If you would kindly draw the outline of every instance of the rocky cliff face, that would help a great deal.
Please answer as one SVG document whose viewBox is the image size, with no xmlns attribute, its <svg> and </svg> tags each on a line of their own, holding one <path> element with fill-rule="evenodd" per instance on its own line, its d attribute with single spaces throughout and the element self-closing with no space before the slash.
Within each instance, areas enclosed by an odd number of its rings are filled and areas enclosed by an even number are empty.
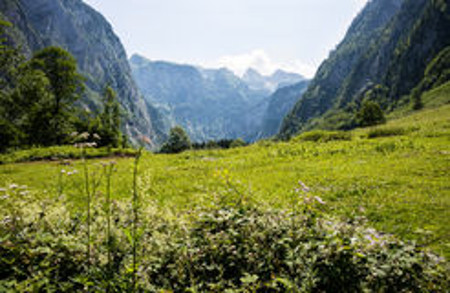
<svg viewBox="0 0 450 293">
<path fill-rule="evenodd" d="M 362 100 L 369 98 L 376 101 L 387 111 L 394 109 L 403 99 L 422 79 L 428 63 L 450 43 L 450 4 L 445 0 L 374 0 L 369 2 L 359 16 L 355 19 L 343 41 L 321 66 L 302 99 L 298 101 L 283 123 L 280 133 L 280 137 L 286 137 L 313 127 L 332 128 L 344 128 L 352 127 L 350 122 L 354 108 L 358 108 Z"/>
<path fill-rule="evenodd" d="M 282 136 L 287 136 L 299 132 L 309 119 L 322 115 L 327 111 L 332 108 L 334 104 L 334 100 L 337 96 L 340 88 L 358 60 L 363 57 L 367 47 L 375 43 L 378 39 L 382 29 L 392 18 L 397 13 L 400 8 L 402 0 L 375 0 L 369 2 L 361 13 L 355 18 L 344 39 L 321 65 L 311 83 L 302 100 L 298 101 L 293 109 L 288 115 L 283 123 L 281 130 Z"/>
<path fill-rule="evenodd" d="M 151 113 L 156 111 L 141 96 L 133 80 L 125 51 L 119 39 L 115 34 L 111 26 L 103 16 L 80 0 L 1 0 L 0 5 L 0 13 L 15 26 L 15 33 L 24 51 L 28 55 L 35 51 L 48 46 L 59 46 L 67 50 L 75 56 L 78 62 L 80 72 L 86 77 L 87 91 L 85 98 L 83 99 L 84 105 L 92 109 L 98 107 L 101 93 L 108 84 L 117 92 L 121 104 L 127 115 L 125 129 L 128 134 L 135 140 L 143 135 L 149 137 L 153 142 L 154 147 L 161 141 L 161 132 L 157 120 L 153 120 Z"/>
</svg>

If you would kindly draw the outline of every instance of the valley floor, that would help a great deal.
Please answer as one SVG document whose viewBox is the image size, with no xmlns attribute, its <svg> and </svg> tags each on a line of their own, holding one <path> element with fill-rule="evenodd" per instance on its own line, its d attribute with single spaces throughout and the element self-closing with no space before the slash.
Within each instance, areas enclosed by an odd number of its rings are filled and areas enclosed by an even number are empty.
<svg viewBox="0 0 450 293">
<path fill-rule="evenodd" d="M 299 181 L 307 185 L 313 195 L 318 196 L 326 202 L 325 208 L 328 213 L 345 217 L 367 217 L 370 225 L 381 231 L 397 235 L 402 239 L 412 239 L 442 255 L 450 257 L 450 139 L 450 104 L 436 108 L 426 109 L 376 128 L 360 129 L 351 132 L 351 140 L 334 140 L 326 142 L 303 141 L 301 136 L 286 143 L 263 141 L 248 147 L 226 150 L 191 151 L 176 155 L 160 155 L 144 154 L 139 167 L 139 188 L 141 196 L 147 201 L 160 206 L 177 210 L 187 210 L 195 206 L 208 205 L 214 198 L 229 191 L 242 195 L 246 201 L 253 202 L 261 206 L 289 207 L 291 196 L 299 186 Z M 0 186 L 6 187 L 12 184 L 27 185 L 29 189 L 50 197 L 59 190 L 74 200 L 81 200 L 79 187 L 83 181 L 81 161 L 73 161 L 68 167 L 55 162 L 38 162 L 0 165 Z M 113 180 L 112 193 L 115 198 L 131 198 L 133 159 L 118 158 Z M 98 174 L 103 173 L 101 164 L 105 159 L 90 160 L 90 169 Z"/>
</svg>

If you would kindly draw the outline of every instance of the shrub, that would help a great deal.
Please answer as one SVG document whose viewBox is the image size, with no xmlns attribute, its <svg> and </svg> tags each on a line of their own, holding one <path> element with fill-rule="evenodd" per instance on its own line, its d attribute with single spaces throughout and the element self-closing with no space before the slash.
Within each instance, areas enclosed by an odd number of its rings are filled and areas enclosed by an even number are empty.
<svg viewBox="0 0 450 293">
<path fill-rule="evenodd" d="M 233 140 L 231 144 L 230 143 L 230 148 L 234 148 L 246 146 L 248 144 L 245 141 L 240 138 Z"/>
<path fill-rule="evenodd" d="M 316 131 L 312 131 L 304 133 L 298 136 L 296 139 L 302 141 L 324 142 L 334 141 L 339 140 L 351 140 L 351 133 L 342 131 L 328 131 L 318 130 Z"/>
<path fill-rule="evenodd" d="M 413 245 L 403 243 L 390 236 L 380 234 L 372 229 L 365 228 L 358 223 L 343 223 L 324 217 L 319 217 L 313 212 L 306 212 L 295 213 L 279 210 L 262 211 L 258 209 L 245 207 L 229 207 L 203 211 L 184 236 L 178 239 L 170 239 L 170 243 L 161 246 L 158 263 L 151 266 L 156 269 L 149 271 L 149 279 L 156 283 L 156 287 L 181 292 L 186 288 L 192 288 L 201 292 L 210 291 L 240 290 L 256 292 L 387 292 L 417 291 L 442 289 L 448 284 L 444 271 L 440 271 L 437 258 L 420 250 Z M 178 267 L 177 273 L 172 272 Z"/>
<path fill-rule="evenodd" d="M 187 150 L 191 148 L 191 144 L 190 139 L 186 133 L 184 129 L 179 126 L 176 126 L 170 130 L 169 138 L 168 139 L 163 145 L 161 149 L 162 154 L 163 153 L 179 153 L 183 151 Z"/>
<path fill-rule="evenodd" d="M 302 204 L 293 204 L 293 210 L 263 209 L 241 203 L 236 205 L 231 203 L 190 211 L 188 215 L 166 216 L 164 211 L 142 206 L 138 230 L 139 237 L 135 239 L 130 234 L 133 217 L 127 203 L 114 201 L 109 209 L 105 210 L 105 201 L 95 197 L 92 206 L 90 259 L 86 258 L 86 235 L 85 214 L 77 208 L 71 208 L 70 201 L 39 200 L 37 195 L 31 195 L 25 187 L 11 185 L 2 190 L 1 210 L 3 218 L 0 222 L 0 289 L 4 291 L 47 291 L 70 292 L 79 291 L 118 292 L 131 291 L 132 277 L 130 270 L 132 262 L 131 252 L 135 241 L 139 239 L 137 292 L 191 291 L 200 292 L 271 292 L 403 292 L 444 291 L 449 287 L 448 270 L 444 261 L 412 244 L 404 243 L 392 236 L 383 234 L 369 228 L 360 220 L 342 222 L 321 213 L 318 207 L 324 204 L 319 197 L 305 196 Z M 105 222 L 111 217 L 111 235 L 106 237 Z M 111 253 L 111 263 L 107 259 Z"/>
<path fill-rule="evenodd" d="M 80 149 L 73 146 L 54 146 L 52 147 L 37 147 L 26 150 L 18 150 L 18 151 L 0 154 L 0 164 L 35 161 L 50 160 L 77 159 L 81 159 L 82 155 L 82 151 Z M 128 157 L 136 155 L 136 150 L 132 149 L 119 149 L 97 148 L 86 148 L 86 158 L 98 158 L 111 156 Z"/>
<path fill-rule="evenodd" d="M 362 105 L 360 110 L 356 113 L 356 120 L 358 125 L 362 127 L 372 126 L 375 125 L 382 124 L 386 122 L 383 111 L 382 110 L 378 103 L 370 101 L 365 101 Z"/>
<path fill-rule="evenodd" d="M 388 128 L 376 128 L 369 131 L 367 135 L 368 138 L 386 137 L 393 136 L 398 136 L 403 135 L 407 133 L 406 129 L 399 127 L 392 127 Z"/>
</svg>

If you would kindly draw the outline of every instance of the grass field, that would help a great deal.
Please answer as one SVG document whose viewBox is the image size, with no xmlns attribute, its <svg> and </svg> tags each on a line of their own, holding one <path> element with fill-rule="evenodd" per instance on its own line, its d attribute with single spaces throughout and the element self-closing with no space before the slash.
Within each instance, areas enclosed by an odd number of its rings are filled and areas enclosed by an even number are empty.
<svg viewBox="0 0 450 293">
<path fill-rule="evenodd" d="M 191 151 L 176 155 L 164 155 L 144 154 L 139 169 L 139 179 L 140 193 L 144 199 L 157 205 L 175 210 L 187 210 L 197 206 L 207 206 L 216 197 L 230 189 L 243 196 L 245 200 L 255 202 L 260 206 L 290 207 L 290 196 L 299 185 L 299 180 L 310 187 L 313 194 L 321 197 L 326 203 L 327 213 L 350 218 L 362 216 L 367 217 L 369 224 L 381 231 L 397 235 L 404 239 L 413 239 L 440 254 L 450 258 L 450 104 L 437 108 L 430 108 L 376 128 L 360 129 L 351 132 L 351 140 L 333 140 L 326 142 L 304 141 L 301 136 L 289 142 L 279 142 L 263 141 L 247 147 L 227 150 Z M 71 161 L 70 165 L 62 165 L 57 161 L 37 162 L 0 165 L 0 186 L 8 186 L 12 184 L 27 185 L 29 189 L 49 197 L 62 193 L 75 202 L 83 202 L 81 186 L 83 181 L 81 161 Z M 132 197 L 132 158 L 115 158 L 117 165 L 113 178 L 112 194 L 114 198 L 126 199 Z M 89 168 L 99 176 L 103 173 L 101 163 L 112 159 L 94 159 L 89 161 Z"/>
</svg>

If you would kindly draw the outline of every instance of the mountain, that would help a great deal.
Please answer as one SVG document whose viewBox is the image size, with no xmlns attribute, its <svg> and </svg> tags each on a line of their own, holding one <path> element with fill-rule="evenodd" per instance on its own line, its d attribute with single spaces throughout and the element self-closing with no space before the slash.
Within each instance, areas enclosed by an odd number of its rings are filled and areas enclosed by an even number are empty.
<svg viewBox="0 0 450 293">
<path fill-rule="evenodd" d="M 265 113 L 263 118 L 261 127 L 261 131 L 258 135 L 258 139 L 271 137 L 275 135 L 279 132 L 283 119 L 302 96 L 306 90 L 309 84 L 309 80 L 305 80 L 296 84 L 280 88 L 273 94 L 269 97 L 268 102 Z"/>
<path fill-rule="evenodd" d="M 424 77 L 427 65 L 450 44 L 450 5 L 448 0 L 371 0 L 353 22 L 344 39 L 323 63 L 303 96 L 285 118 L 280 131 L 280 137 L 288 137 L 294 134 L 314 127 L 323 128 L 339 128 L 344 129 L 354 127 L 352 118 L 364 99 L 371 99 L 380 104 L 385 111 L 389 111 L 408 101 L 405 99 Z"/>
<path fill-rule="evenodd" d="M 0 17 L 4 18 L 14 25 L 11 33 L 14 37 L 15 42 L 20 46 L 28 57 L 34 52 L 48 46 L 59 46 L 70 52 L 77 59 L 79 71 L 86 79 L 87 90 L 82 102 L 84 107 L 94 110 L 100 106 L 100 96 L 108 84 L 117 92 L 120 103 L 126 115 L 125 132 L 135 141 L 142 136 L 146 136 L 152 140 L 154 146 L 160 143 L 163 136 L 160 123 L 161 118 L 155 109 L 143 99 L 133 79 L 125 51 L 119 39 L 115 34 L 111 26 L 103 16 L 80 0 L 1 0 L 0 5 Z"/>
<path fill-rule="evenodd" d="M 164 116 L 165 131 L 176 125 L 181 125 L 186 130 L 193 141 L 202 141 L 225 138 L 242 138 L 251 141 L 258 131 L 265 109 L 267 96 L 259 91 L 252 90 L 242 80 L 227 69 L 204 69 L 189 65 L 183 65 L 160 61 L 151 61 L 139 55 L 133 55 L 130 62 L 134 78 L 148 103 L 155 105 Z"/>
<path fill-rule="evenodd" d="M 292 85 L 301 81 L 305 80 L 305 78 L 299 74 L 287 72 L 282 70 L 276 70 L 273 74 L 269 76 L 265 76 L 261 74 L 257 71 L 251 68 L 250 68 L 243 74 L 242 80 L 253 90 L 260 91 L 270 95 L 275 92 L 279 88 L 287 86 Z"/>
</svg>

